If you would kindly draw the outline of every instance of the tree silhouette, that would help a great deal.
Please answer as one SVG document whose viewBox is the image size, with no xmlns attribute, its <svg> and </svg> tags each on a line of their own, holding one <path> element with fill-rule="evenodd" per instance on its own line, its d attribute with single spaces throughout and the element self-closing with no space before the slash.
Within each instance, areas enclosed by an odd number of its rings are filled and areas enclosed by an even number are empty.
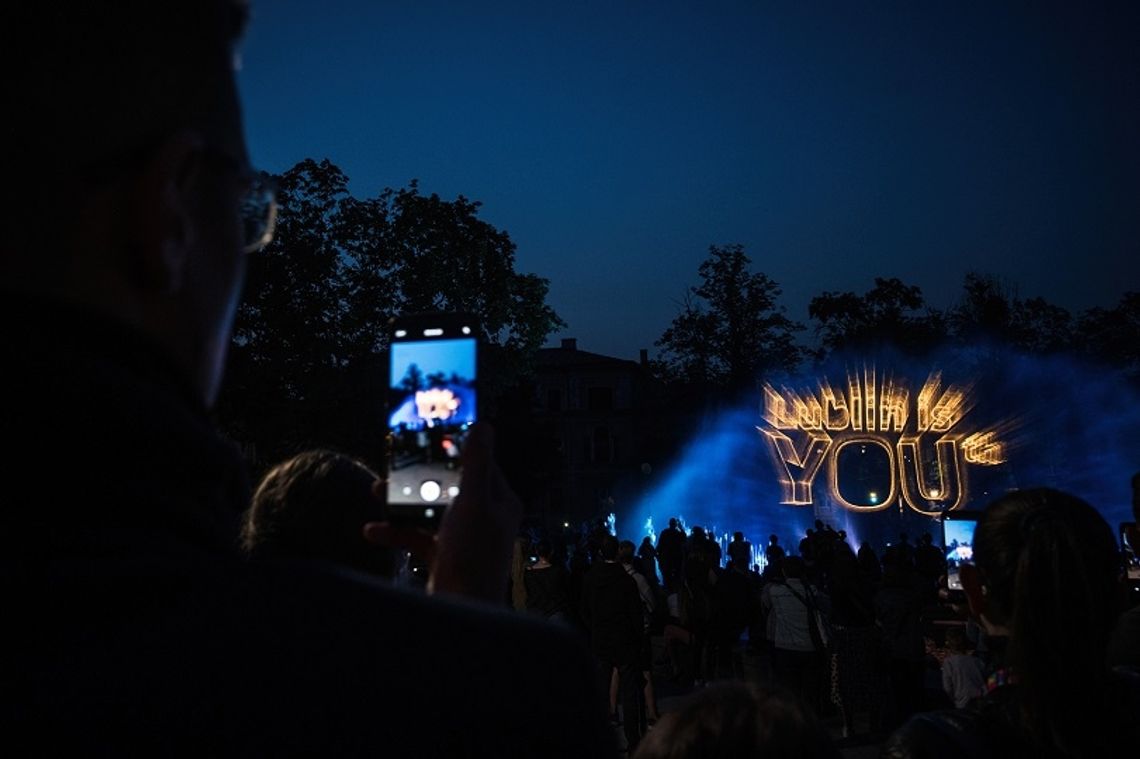
<svg viewBox="0 0 1140 759">
<path fill-rule="evenodd" d="M 1103 364 L 1119 367 L 1132 382 L 1140 385 L 1140 292 L 1128 292 L 1123 295 L 1120 301 L 1115 307 L 1108 309 L 1097 307 L 1084 311 L 1079 320 L 1079 330 L 1082 349 L 1085 355 Z"/>
<path fill-rule="evenodd" d="M 862 296 L 849 292 L 826 292 L 812 299 L 809 305 L 809 316 L 818 322 L 815 330 L 825 351 L 831 352 L 843 350 L 875 350 L 885 346 L 891 346 L 909 355 L 921 355 L 933 349 L 945 340 L 947 334 L 944 318 L 940 312 L 924 307 L 924 299 L 919 287 L 905 284 L 897 278 L 876 278 L 874 287 Z"/>
<path fill-rule="evenodd" d="M 697 269 L 702 283 L 689 289 L 680 313 L 655 344 L 663 349 L 658 366 L 668 378 L 728 391 L 732 394 L 755 388 L 765 372 L 792 370 L 799 362 L 802 350 L 795 344 L 794 332 L 803 328 L 786 317 L 776 300 L 781 293 L 779 285 L 764 274 L 750 272 L 751 261 L 741 245 L 710 246 L 708 258 Z"/>
<path fill-rule="evenodd" d="M 238 311 L 227 379 L 219 405 L 219 419 L 224 429 L 243 443 L 256 445 L 260 457 L 272 459 L 304 446 L 331 445 L 366 456 L 378 449 L 387 383 L 380 356 L 387 349 L 385 324 L 397 313 L 443 310 L 468 311 L 478 318 L 484 344 L 480 378 L 487 398 L 513 384 L 549 334 L 565 324 L 546 303 L 547 280 L 514 270 L 515 246 L 508 234 L 477 218 L 480 204 L 460 196 L 452 201 L 420 194 L 416 181 L 401 190 L 385 189 L 373 198 L 357 199 L 348 192 L 348 177 L 330 161 L 305 159 L 277 178 L 279 209 L 275 241 L 250 259 L 246 292 Z"/>
<path fill-rule="evenodd" d="M 400 383 L 401 389 L 407 393 L 411 394 L 429 387 L 433 384 L 432 377 L 429 376 L 425 382 L 424 374 L 414 362 L 409 367 L 404 377 Z"/>
</svg>

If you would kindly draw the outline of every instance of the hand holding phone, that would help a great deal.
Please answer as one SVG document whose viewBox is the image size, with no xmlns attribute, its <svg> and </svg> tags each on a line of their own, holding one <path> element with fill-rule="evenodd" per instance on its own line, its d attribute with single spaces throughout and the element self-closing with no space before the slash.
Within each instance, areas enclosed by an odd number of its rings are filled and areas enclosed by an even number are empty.
<svg viewBox="0 0 1140 759">
<path fill-rule="evenodd" d="M 505 596 L 512 555 L 513 540 L 518 533 L 522 512 L 522 504 L 507 484 L 493 457 L 493 430 L 484 423 L 473 427 L 464 450 L 463 481 L 460 494 L 444 515 L 437 535 L 421 527 L 375 521 L 364 526 L 364 536 L 373 543 L 407 549 L 431 565 L 428 592 L 458 595 L 499 604 Z"/>
</svg>

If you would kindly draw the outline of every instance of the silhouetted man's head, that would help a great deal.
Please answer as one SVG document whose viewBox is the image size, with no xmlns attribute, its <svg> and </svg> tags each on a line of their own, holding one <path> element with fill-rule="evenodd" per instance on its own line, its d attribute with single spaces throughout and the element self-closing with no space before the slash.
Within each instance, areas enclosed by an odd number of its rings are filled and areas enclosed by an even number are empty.
<svg viewBox="0 0 1140 759">
<path fill-rule="evenodd" d="M 273 209 L 248 163 L 234 78 L 235 46 L 248 9 L 242 0 L 119 0 L 109 3 L 47 3 L 13 0 L 0 11 L 0 56 L 6 76 L 6 140 L 12 157 L 6 167 L 7 183 L 17 200 L 4 204 L 4 244 L 0 276 L 6 287 L 95 310 L 146 335 L 165 353 L 205 405 L 216 397 L 245 266 L 243 250 L 253 249 Z"/>
</svg>

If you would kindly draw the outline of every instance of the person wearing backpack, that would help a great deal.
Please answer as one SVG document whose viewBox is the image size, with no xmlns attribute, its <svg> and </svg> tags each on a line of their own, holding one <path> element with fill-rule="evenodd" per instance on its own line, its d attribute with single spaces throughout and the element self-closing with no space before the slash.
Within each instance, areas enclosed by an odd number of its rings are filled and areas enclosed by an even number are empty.
<svg viewBox="0 0 1140 759">
<path fill-rule="evenodd" d="M 791 555 L 783 561 L 783 580 L 770 582 L 765 587 L 761 601 L 762 607 L 769 619 L 769 631 L 772 641 L 772 662 L 773 676 L 777 683 L 797 694 L 807 703 L 817 708 L 822 706 L 820 695 L 827 662 L 826 651 L 821 649 L 828 641 L 813 641 L 816 608 L 826 615 L 830 605 L 827 596 L 817 589 L 812 588 L 805 578 L 803 558 Z"/>
</svg>

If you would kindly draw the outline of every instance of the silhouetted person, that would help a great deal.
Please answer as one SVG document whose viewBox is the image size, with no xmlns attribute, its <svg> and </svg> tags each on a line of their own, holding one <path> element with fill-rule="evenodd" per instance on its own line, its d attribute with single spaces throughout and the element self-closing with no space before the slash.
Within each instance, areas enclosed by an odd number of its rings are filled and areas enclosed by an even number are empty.
<svg viewBox="0 0 1140 759">
<path fill-rule="evenodd" d="M 862 541 L 857 554 L 857 558 L 860 572 L 865 580 L 873 584 L 878 582 L 881 577 L 882 571 L 879 559 L 871 545 L 866 541 Z"/>
<path fill-rule="evenodd" d="M 580 615 L 589 634 L 590 644 L 597 661 L 596 670 L 601 690 L 609 690 L 611 674 L 616 668 L 619 674 L 618 699 L 622 707 L 624 731 L 629 749 L 635 748 L 641 736 L 639 698 L 642 687 L 638 658 L 643 632 L 643 608 L 637 584 L 618 561 L 619 544 L 616 537 L 608 534 L 600 537 L 599 559 L 584 577 Z"/>
<path fill-rule="evenodd" d="M 799 557 L 786 557 L 783 563 L 784 582 L 770 582 L 765 586 L 762 597 L 762 605 L 768 616 L 769 637 L 772 643 L 772 668 L 775 682 L 790 690 L 814 708 L 818 708 L 824 670 L 824 658 L 817 649 L 808 626 L 812 624 L 811 609 L 818 607 L 826 609 L 829 604 L 823 594 L 811 588 L 805 577 L 804 561 Z"/>
<path fill-rule="evenodd" d="M 658 538 L 657 547 L 657 556 L 661 568 L 663 584 L 668 592 L 673 593 L 677 591 L 680 585 L 683 561 L 685 550 L 685 537 L 683 531 L 679 528 L 677 518 L 670 518 L 668 527 L 662 531 Z"/>
<path fill-rule="evenodd" d="M 536 561 L 533 565 L 527 567 L 524 573 L 524 580 L 526 591 L 526 607 L 528 611 L 538 614 L 551 621 L 567 621 L 571 610 L 569 592 L 569 574 L 564 566 L 554 560 L 553 549 L 550 541 L 544 539 L 537 542 L 535 547 Z"/>
<path fill-rule="evenodd" d="M 248 161 L 233 70 L 247 4 L 230 0 L 122 0 L 100 3 L 43 3 L 18 0 L 0 8 L 0 55 L 5 73 L 6 199 L 0 267 L 3 349 L 10 360 L 2 376 L 9 441 L 3 513 L 5 534 L 29 537 L 0 556 L 5 618 L 5 744 L 43 755 L 185 756 L 388 755 L 397 756 L 530 755 L 537 744 L 565 757 L 606 754 L 611 742 L 588 672 L 589 655 L 567 632 L 487 605 L 502 599 L 521 508 L 495 464 L 491 429 L 474 429 L 464 453 L 463 493 L 447 511 L 434 544 L 433 591 L 469 596 L 462 604 L 410 593 L 329 563 L 285 560 L 250 561 L 238 552 L 238 519 L 250 501 L 245 468 L 237 451 L 217 435 L 207 413 L 216 398 L 247 261 L 270 237 L 273 195 Z M 556 684 L 540 701 L 530 695 L 535 671 Z M 504 729 L 501 716 L 527 714 Z"/>
<path fill-rule="evenodd" d="M 912 563 L 896 545 L 884 553 L 882 585 L 874 597 L 875 615 L 882 633 L 885 664 L 891 687 L 891 702 L 893 706 L 891 728 L 898 725 L 916 711 L 922 709 L 925 650 L 921 620 L 924 597 L 916 582 Z"/>
<path fill-rule="evenodd" d="M 653 545 L 651 538 L 649 536 L 645 536 L 638 549 L 637 554 L 641 561 L 641 565 L 642 571 L 646 578 L 651 584 L 660 585 L 661 580 L 658 574 L 657 550 Z"/>
<path fill-rule="evenodd" d="M 915 570 L 924 582 L 927 591 L 932 595 L 936 592 L 938 579 L 945 574 L 947 570 L 944 551 L 940 548 L 934 545 L 932 536 L 928 531 L 921 536 L 919 544 L 916 548 L 914 554 Z"/>
<path fill-rule="evenodd" d="M 752 565 L 752 544 L 745 540 L 742 532 L 735 532 L 733 538 L 728 547 L 728 554 L 731 561 L 741 567 L 746 571 Z"/>
<path fill-rule="evenodd" d="M 808 565 L 812 564 L 814 560 L 815 530 L 808 528 L 803 539 L 801 539 L 798 548 L 800 558 Z"/>
<path fill-rule="evenodd" d="M 971 613 L 988 629 L 997 654 L 996 667 L 988 674 L 986 695 L 971 709 L 916 715 L 883 746 L 884 757 L 975 756 L 1059 756 L 1090 757 L 1131 755 L 1140 742 L 1140 683 L 1135 672 L 1113 673 L 1105 664 L 1106 646 L 1113 619 L 1118 566 L 1113 531 L 1093 508 L 1073 495 L 1043 488 L 1011 492 L 986 508 L 977 524 L 973 546 L 974 564 L 962 565 L 961 576 Z"/>
<path fill-rule="evenodd" d="M 769 543 L 765 550 L 765 555 L 769 565 L 780 563 L 785 556 L 785 552 L 783 547 L 779 545 L 779 537 L 775 534 L 769 535 Z"/>
</svg>

